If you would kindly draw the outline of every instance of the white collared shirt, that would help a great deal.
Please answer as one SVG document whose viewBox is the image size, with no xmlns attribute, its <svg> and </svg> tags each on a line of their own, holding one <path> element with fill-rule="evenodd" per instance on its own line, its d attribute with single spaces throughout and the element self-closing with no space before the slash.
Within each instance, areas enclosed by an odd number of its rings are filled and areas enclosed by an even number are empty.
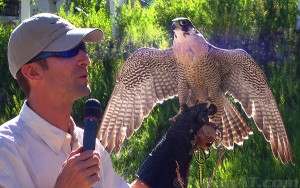
<svg viewBox="0 0 300 188">
<path fill-rule="evenodd" d="M 83 130 L 77 127 L 76 126 L 70 117 L 70 121 L 72 125 L 70 130 L 74 131 L 70 134 L 65 132 L 55 127 L 46 121 L 29 108 L 25 102 L 18 116 L 0 126 L 0 186 L 12 188 L 17 187 L 31 188 L 32 187 L 53 188 L 63 163 L 71 153 L 71 150 L 75 150 L 82 143 L 83 137 Z M 100 162 L 100 181 L 93 185 L 93 187 L 110 188 L 118 188 L 129 187 L 127 183 L 113 170 L 110 156 L 97 139 L 95 150 L 99 152 L 101 157 Z"/>
</svg>

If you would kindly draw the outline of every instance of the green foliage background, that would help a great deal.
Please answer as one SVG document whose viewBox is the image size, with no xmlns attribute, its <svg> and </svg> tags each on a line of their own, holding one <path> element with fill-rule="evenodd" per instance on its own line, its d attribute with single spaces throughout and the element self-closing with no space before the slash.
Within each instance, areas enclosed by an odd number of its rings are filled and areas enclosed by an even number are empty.
<svg viewBox="0 0 300 188">
<path fill-rule="evenodd" d="M 172 46 L 171 20 L 177 17 L 189 17 L 201 33 L 215 46 L 225 48 L 243 48 L 253 57 L 265 72 L 283 118 L 296 161 L 296 166 L 282 164 L 273 158 L 269 145 L 250 119 L 249 121 L 254 131 L 254 135 L 244 142 L 243 146 L 236 146 L 232 151 L 226 151 L 223 162 L 217 171 L 211 187 L 300 187 L 300 171 L 298 166 L 300 162 L 300 151 L 299 146 L 300 124 L 300 89 L 299 85 L 300 65 L 300 47 L 299 34 L 295 32 L 297 17 L 297 2 L 293 0 L 228 0 L 152 0 L 149 5 L 142 7 L 138 0 L 134 3 L 130 2 L 119 8 L 113 19 L 110 18 L 108 4 L 102 0 L 76 0 L 61 7 L 61 10 L 57 13 L 79 27 L 99 27 L 105 32 L 105 40 L 95 44 L 88 44 L 90 58 L 93 63 L 90 67 L 90 83 L 93 91 L 88 98 L 93 97 L 98 99 L 102 104 L 103 112 L 113 89 L 117 73 L 126 58 L 139 47 L 146 47 L 166 48 Z M 126 141 L 120 155 L 112 155 L 114 169 L 130 183 L 135 179 L 134 175 L 149 153 L 155 146 L 170 125 L 168 118 L 174 116 L 178 110 L 178 99 L 175 98 L 157 106 L 145 120 L 141 128 L 133 135 L 131 139 Z M 19 23 L 0 23 L 0 125 L 17 115 L 25 98 L 14 79 L 9 74 L 6 55 L 9 36 L 12 31 Z M 218 150 L 212 150 L 211 155 L 205 165 L 205 185 L 212 174 L 218 157 Z M 85 98 L 77 101 L 74 105 L 73 115 L 79 125 L 82 125 L 82 112 Z M 198 168 L 193 161 L 190 174 L 190 187 L 199 187 L 197 174 Z M 115 36 L 112 36 L 112 28 L 113 24 L 115 29 Z"/>
</svg>

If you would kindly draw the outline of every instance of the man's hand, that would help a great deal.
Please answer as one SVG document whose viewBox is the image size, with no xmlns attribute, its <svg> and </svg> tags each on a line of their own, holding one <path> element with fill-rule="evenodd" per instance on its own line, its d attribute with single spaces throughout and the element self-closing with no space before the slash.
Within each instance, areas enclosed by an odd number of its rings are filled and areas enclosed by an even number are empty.
<svg viewBox="0 0 300 188">
<path fill-rule="evenodd" d="M 87 187 L 89 188 L 98 181 L 99 181 L 100 177 L 98 173 L 100 172 L 100 155 L 97 153 L 93 151 L 88 151 L 82 152 L 82 147 L 81 147 L 76 150 L 71 152 L 70 156 L 68 158 L 64 163 L 61 169 L 61 171 L 57 179 L 55 186 L 55 188 L 63 188 L 80 187 L 82 188 Z"/>
</svg>

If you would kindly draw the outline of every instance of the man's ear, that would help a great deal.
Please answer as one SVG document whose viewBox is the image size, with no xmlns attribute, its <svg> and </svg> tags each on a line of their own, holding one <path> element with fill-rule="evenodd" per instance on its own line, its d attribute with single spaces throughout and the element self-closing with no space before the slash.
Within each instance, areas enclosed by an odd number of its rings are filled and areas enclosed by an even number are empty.
<svg viewBox="0 0 300 188">
<path fill-rule="evenodd" d="M 39 80 L 41 79 L 40 70 L 41 72 L 41 67 L 40 67 L 35 63 L 28 63 L 30 64 L 26 64 L 21 67 L 22 74 L 29 80 Z"/>
</svg>

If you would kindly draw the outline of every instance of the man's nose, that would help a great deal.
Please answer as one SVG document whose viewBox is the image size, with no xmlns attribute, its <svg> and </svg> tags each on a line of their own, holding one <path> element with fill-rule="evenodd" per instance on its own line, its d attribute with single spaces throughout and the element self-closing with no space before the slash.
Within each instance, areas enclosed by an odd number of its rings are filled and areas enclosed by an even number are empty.
<svg viewBox="0 0 300 188">
<path fill-rule="evenodd" d="M 78 55 L 79 57 L 78 64 L 81 66 L 86 66 L 86 67 L 90 65 L 90 63 L 91 63 L 87 53 L 86 53 L 83 51 L 81 49 Z"/>
</svg>

